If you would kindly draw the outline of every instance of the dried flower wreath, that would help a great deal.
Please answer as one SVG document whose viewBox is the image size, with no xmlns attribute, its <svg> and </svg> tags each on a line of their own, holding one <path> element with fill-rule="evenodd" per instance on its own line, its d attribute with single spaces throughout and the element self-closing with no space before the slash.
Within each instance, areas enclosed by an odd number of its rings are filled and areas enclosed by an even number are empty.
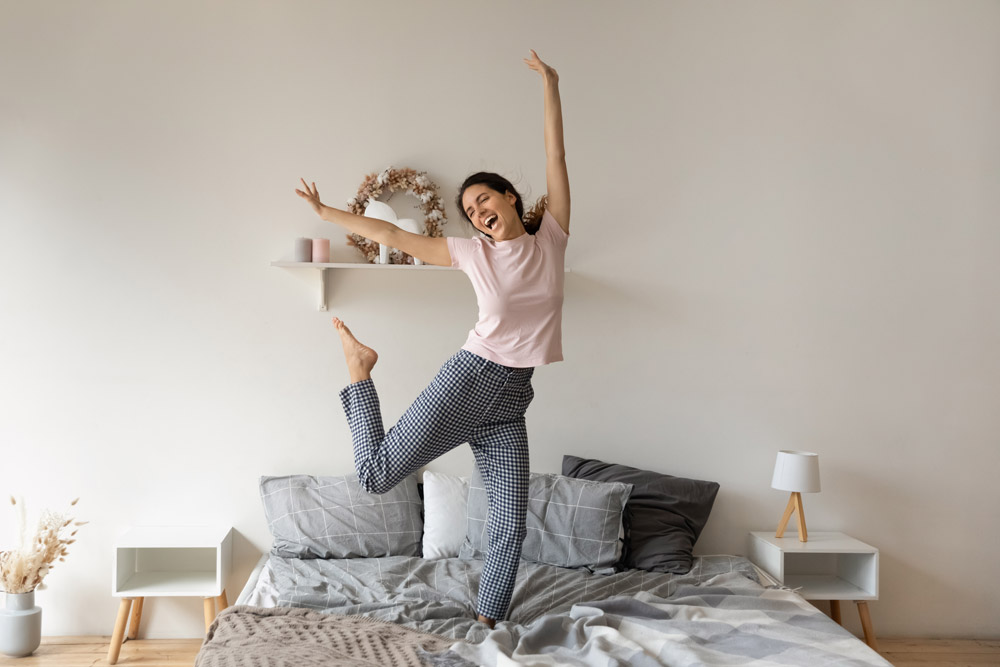
<svg viewBox="0 0 1000 667">
<path fill-rule="evenodd" d="M 442 228 L 446 220 L 443 203 L 437 191 L 437 185 L 427 178 L 426 172 L 418 172 L 410 168 L 397 169 L 390 167 L 379 174 L 372 173 L 366 176 L 356 195 L 346 202 L 350 211 L 358 215 L 363 215 L 369 201 L 377 199 L 386 187 L 392 192 L 405 191 L 419 199 L 421 203 L 420 208 L 425 213 L 424 225 L 427 237 L 439 237 L 443 236 Z M 379 254 L 379 244 L 356 234 L 349 234 L 347 244 L 357 247 L 369 263 L 374 263 Z M 390 256 L 393 264 L 413 264 L 413 257 L 397 249 L 391 249 Z"/>
</svg>

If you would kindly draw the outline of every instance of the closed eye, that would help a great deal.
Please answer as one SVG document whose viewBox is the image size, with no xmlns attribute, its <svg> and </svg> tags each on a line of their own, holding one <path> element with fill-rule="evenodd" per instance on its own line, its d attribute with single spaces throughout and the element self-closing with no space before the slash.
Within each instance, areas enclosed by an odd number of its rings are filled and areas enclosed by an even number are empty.
<svg viewBox="0 0 1000 667">
<path fill-rule="evenodd" d="M 472 205 L 465 210 L 467 214 L 470 219 L 474 216 L 474 211 Z M 482 193 L 477 199 L 477 203 L 480 204 L 488 197 L 487 193 Z"/>
</svg>

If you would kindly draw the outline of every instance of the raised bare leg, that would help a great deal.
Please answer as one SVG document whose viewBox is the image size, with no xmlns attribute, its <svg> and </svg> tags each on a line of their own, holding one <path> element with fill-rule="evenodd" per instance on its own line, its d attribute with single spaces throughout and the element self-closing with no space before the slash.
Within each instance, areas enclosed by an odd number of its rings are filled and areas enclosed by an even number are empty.
<svg viewBox="0 0 1000 667">
<path fill-rule="evenodd" d="M 332 321 L 340 335 L 350 376 L 350 383 L 354 383 L 370 379 L 370 374 L 378 359 L 378 355 L 375 351 L 359 342 L 353 335 L 348 327 L 338 318 L 334 317 Z"/>
</svg>

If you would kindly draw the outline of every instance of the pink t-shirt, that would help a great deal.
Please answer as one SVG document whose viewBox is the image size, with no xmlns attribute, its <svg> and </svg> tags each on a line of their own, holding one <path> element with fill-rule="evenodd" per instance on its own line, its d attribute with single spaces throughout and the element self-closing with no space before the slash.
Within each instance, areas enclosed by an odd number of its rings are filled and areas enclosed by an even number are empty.
<svg viewBox="0 0 1000 667">
<path fill-rule="evenodd" d="M 468 275 L 476 292 L 479 309 L 479 320 L 462 348 L 504 366 L 519 368 L 535 367 L 563 360 L 561 338 L 565 251 L 569 237 L 546 209 L 537 234 L 524 234 L 512 240 L 496 242 L 483 238 L 471 239 L 448 237 L 447 242 L 453 265 Z"/>
</svg>

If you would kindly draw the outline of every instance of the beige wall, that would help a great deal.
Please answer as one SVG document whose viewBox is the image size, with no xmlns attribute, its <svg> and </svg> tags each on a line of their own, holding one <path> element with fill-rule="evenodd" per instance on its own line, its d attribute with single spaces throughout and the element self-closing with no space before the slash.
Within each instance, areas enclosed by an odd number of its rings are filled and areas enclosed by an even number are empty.
<svg viewBox="0 0 1000 667">
<path fill-rule="evenodd" d="M 721 482 L 722 490 L 698 551 L 743 553 L 746 531 L 774 527 L 787 498 L 768 487 L 776 450 L 795 447 L 821 453 L 823 492 L 805 498 L 810 530 L 843 530 L 881 548 L 881 598 L 871 609 L 879 635 L 998 637 L 1000 582 L 997 578 L 1000 435 L 1000 261 L 1000 3 L 940 2 L 543 3 L 195 2 L 0 2 L 0 493 L 23 493 L 36 510 L 81 496 L 78 515 L 91 521 L 38 598 L 45 611 L 45 634 L 109 634 L 117 611 L 110 593 L 111 546 L 122 529 L 135 524 L 225 522 L 239 530 L 230 601 L 269 540 L 255 486 L 259 474 L 349 472 L 353 456 L 337 393 L 348 377 L 329 315 L 339 315 L 382 355 L 376 373 L 387 421 L 394 421 L 464 338 L 475 319 L 474 295 L 462 273 L 335 272 L 330 279 L 330 313 L 318 312 L 309 277 L 268 264 L 290 256 L 295 236 L 327 236 L 339 258 L 353 258 L 340 230 L 317 219 L 293 193 L 300 175 L 316 182 L 328 203 L 343 206 L 366 174 L 393 164 L 427 170 L 448 202 L 449 234 L 465 234 L 451 201 L 462 177 L 481 168 L 502 171 L 535 197 L 545 192 L 541 84 L 520 61 L 531 47 L 560 71 L 574 212 L 565 305 L 565 362 L 539 370 L 529 419 L 534 471 L 557 471 L 566 452 Z M 147 604 L 147 636 L 197 636 L 202 628 L 200 601 L 176 599 Z M 466 449 L 439 460 L 434 469 L 467 473 L 473 460 Z M 13 513 L 0 514 L 4 544 L 13 536 Z"/>
</svg>

